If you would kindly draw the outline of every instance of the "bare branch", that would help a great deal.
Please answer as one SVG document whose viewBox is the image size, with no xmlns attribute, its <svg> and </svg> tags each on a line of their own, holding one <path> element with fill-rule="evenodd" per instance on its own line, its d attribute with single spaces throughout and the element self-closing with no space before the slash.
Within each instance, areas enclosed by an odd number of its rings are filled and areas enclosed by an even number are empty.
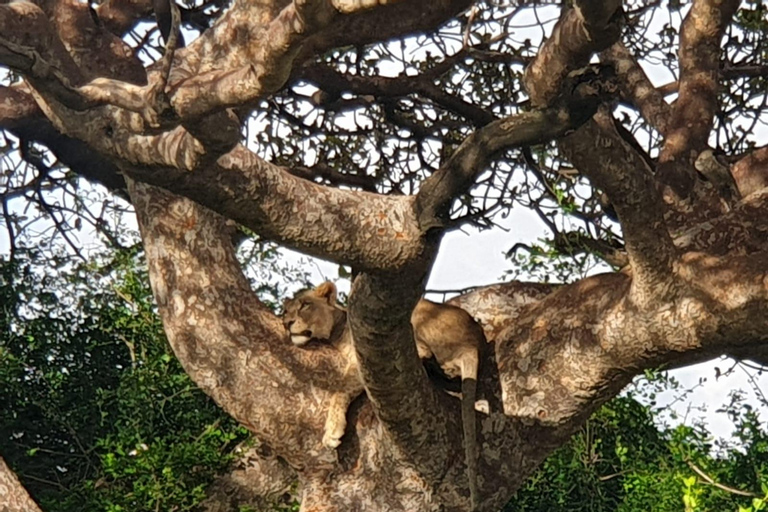
<svg viewBox="0 0 768 512">
<path fill-rule="evenodd" d="M 482 126 L 496 119 L 492 114 L 459 98 L 446 93 L 434 85 L 433 81 L 442 68 L 437 67 L 420 75 L 394 78 L 377 76 L 373 77 L 345 74 L 340 73 L 322 64 L 307 65 L 299 71 L 299 76 L 316 84 L 324 92 L 333 97 L 337 97 L 343 92 L 349 91 L 358 95 L 373 95 L 377 97 L 396 97 L 419 93 L 432 100 L 439 105 L 470 120 L 477 126 Z"/>
<path fill-rule="evenodd" d="M 447 224 L 446 216 L 452 200 L 459 194 L 465 192 L 475 179 L 484 169 L 490 157 L 496 152 L 508 147 L 535 145 L 557 137 L 579 126 L 592 116 L 603 96 L 596 89 L 574 90 L 574 97 L 567 99 L 560 105 L 511 116 L 491 123 L 468 136 L 442 167 L 424 182 L 416 198 L 416 207 L 419 218 L 419 224 L 424 231 Z"/>
<path fill-rule="evenodd" d="M 608 49 L 600 53 L 601 57 L 615 66 L 620 83 L 622 97 L 638 109 L 645 120 L 663 135 L 666 133 L 671 111 L 670 107 L 664 100 L 664 95 L 653 86 L 643 70 L 629 51 L 621 42 L 617 42 Z"/>
<path fill-rule="evenodd" d="M 733 494 L 749 497 L 756 497 L 760 495 L 748 491 L 744 491 L 719 483 L 715 481 L 701 469 L 691 461 L 687 459 L 686 464 L 707 483 L 717 488 Z"/>
<path fill-rule="evenodd" d="M 678 98 L 673 107 L 664 146 L 660 156 L 660 162 L 677 162 L 685 166 L 686 171 L 678 170 L 674 172 L 693 172 L 692 165 L 699 152 L 707 146 L 707 141 L 712 128 L 718 103 L 717 93 L 720 56 L 720 41 L 731 19 L 739 6 L 740 0 L 726 0 L 722 2 L 713 0 L 695 0 L 681 27 L 679 56 L 680 72 Z"/>
</svg>

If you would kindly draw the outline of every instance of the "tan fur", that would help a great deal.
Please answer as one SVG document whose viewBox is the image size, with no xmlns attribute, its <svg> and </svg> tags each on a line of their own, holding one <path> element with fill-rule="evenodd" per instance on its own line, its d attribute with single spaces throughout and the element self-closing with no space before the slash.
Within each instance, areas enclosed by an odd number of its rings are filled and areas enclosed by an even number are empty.
<svg viewBox="0 0 768 512">
<path fill-rule="evenodd" d="M 477 465 L 478 451 L 476 438 L 475 413 L 476 384 L 480 349 L 486 343 L 482 329 L 466 311 L 454 306 L 436 303 L 423 299 L 417 303 L 411 318 L 419 358 L 425 359 L 434 356 L 448 377 L 462 377 L 462 420 L 465 443 L 465 453 L 473 511 L 477 505 Z M 344 354 L 348 362 L 344 370 L 344 386 L 332 396 L 323 437 L 323 444 L 331 448 L 339 447 L 346 425 L 346 411 L 351 401 L 364 390 L 360 377 L 351 334 L 346 321 L 346 313 L 336 302 L 336 286 L 326 281 L 315 289 L 302 292 L 284 303 L 283 322 L 295 345 L 300 346 L 314 339 L 332 345 Z"/>
</svg>

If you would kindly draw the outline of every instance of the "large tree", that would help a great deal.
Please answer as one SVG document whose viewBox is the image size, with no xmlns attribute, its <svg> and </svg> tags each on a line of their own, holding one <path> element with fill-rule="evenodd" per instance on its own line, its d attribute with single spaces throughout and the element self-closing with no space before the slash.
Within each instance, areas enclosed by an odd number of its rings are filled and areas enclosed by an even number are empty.
<svg viewBox="0 0 768 512">
<path fill-rule="evenodd" d="M 55 186 L 78 193 L 68 172 L 101 184 L 131 201 L 139 222 L 155 297 L 171 347 L 192 379 L 224 409 L 279 456 L 257 485 L 293 472 L 299 478 L 303 510 L 466 510 L 468 502 L 458 403 L 429 379 L 415 351 L 409 320 L 445 231 L 470 224 L 486 227 L 517 202 L 538 213 L 551 231 L 550 247 L 583 264 L 585 251 L 621 269 L 560 286 L 514 282 L 479 289 L 454 299 L 482 322 L 489 342 L 478 389 L 489 402 L 490 414 L 478 413 L 482 509 L 493 510 L 504 504 L 551 451 L 564 443 L 598 406 L 617 394 L 638 372 L 661 365 L 682 365 L 726 354 L 768 362 L 768 192 L 768 150 L 752 135 L 765 109 L 765 7 L 757 2 L 695 0 L 691 6 L 580 1 L 565 7 L 543 43 L 514 36 L 519 17 L 536 8 L 456 0 L 241 0 L 188 3 L 182 9 L 161 0 L 110 0 L 94 5 L 74 0 L 41 0 L 0 4 L 0 63 L 22 78 L 0 88 L 0 126 L 16 138 L 20 157 L 35 169 L 31 175 L 19 172 L 2 205 L 12 241 L 22 221 L 7 201 L 28 195 L 61 221 L 43 192 Z M 291 346 L 279 319 L 257 299 L 236 258 L 233 242 L 237 229 L 352 268 L 354 279 L 347 309 L 367 394 L 352 405 L 346 434 L 338 450 L 325 449 L 320 442 L 329 399 L 339 378 L 334 349 L 304 350 Z M 643 69 L 653 64 L 667 68 L 674 81 L 656 88 Z M 145 22 L 155 19 L 166 43 L 161 48 Z M 40 154 L 37 143 L 53 154 L 56 164 Z M 2 466 L 2 485 L 15 485 Z M 660 9 L 671 21 L 659 27 Z M 180 34 L 179 22 L 197 33 Z"/>
</svg>

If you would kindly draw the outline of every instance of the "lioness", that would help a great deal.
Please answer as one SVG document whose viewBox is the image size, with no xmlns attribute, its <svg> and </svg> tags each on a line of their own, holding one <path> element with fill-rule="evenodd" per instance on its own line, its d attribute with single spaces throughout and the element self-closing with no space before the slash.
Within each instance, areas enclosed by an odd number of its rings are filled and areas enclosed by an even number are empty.
<svg viewBox="0 0 768 512">
<path fill-rule="evenodd" d="M 477 451 L 475 416 L 476 383 L 479 359 L 479 351 L 486 341 L 482 329 L 467 312 L 457 307 L 421 299 L 412 313 L 411 320 L 419 357 L 425 359 L 434 356 L 443 371 L 450 377 L 462 377 L 462 419 L 466 461 L 473 510 L 477 503 Z M 346 320 L 346 311 L 337 304 L 337 290 L 332 282 L 324 282 L 316 288 L 299 292 L 295 297 L 284 302 L 283 322 L 294 345 L 301 346 L 312 340 L 328 343 L 343 353 L 348 362 L 344 370 L 344 385 L 332 397 L 324 429 L 323 444 L 329 448 L 339 447 L 346 425 L 346 411 L 352 400 L 364 390 L 353 345 L 352 335 Z"/>
</svg>

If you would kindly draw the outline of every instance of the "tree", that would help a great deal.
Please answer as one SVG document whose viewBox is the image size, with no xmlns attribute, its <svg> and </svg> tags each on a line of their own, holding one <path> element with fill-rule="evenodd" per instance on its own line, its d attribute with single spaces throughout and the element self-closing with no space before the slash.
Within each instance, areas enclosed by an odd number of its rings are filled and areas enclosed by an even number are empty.
<svg viewBox="0 0 768 512">
<path fill-rule="evenodd" d="M 768 331 L 768 259 L 766 255 L 766 150 L 755 137 L 765 99 L 765 6 L 756 2 L 696 0 L 688 7 L 577 1 L 564 9 L 545 42 L 518 41 L 513 31 L 519 14 L 536 6 L 515 7 L 458 0 L 422 1 L 308 0 L 186 4 L 183 9 L 160 2 L 109 0 L 95 6 L 70 0 L 0 4 L 0 62 L 22 79 L 1 88 L 0 126 L 14 137 L 9 148 L 34 171 L 29 178 L 21 164 L 10 171 L 3 212 L 12 242 L 26 221 L 7 204 L 13 199 L 31 197 L 67 236 L 66 208 L 44 194 L 52 187 L 78 197 L 77 175 L 130 199 L 136 212 L 155 297 L 168 340 L 189 377 L 222 408 L 272 449 L 299 476 L 303 510 L 463 510 L 469 504 L 457 405 L 429 380 L 415 352 L 408 316 L 424 286 L 443 233 L 465 224 L 488 228 L 516 202 L 536 211 L 550 230 L 549 248 L 531 247 L 533 271 L 542 248 L 570 258 L 579 270 L 599 258 L 621 269 L 562 285 L 514 282 L 478 289 L 454 300 L 482 321 L 489 343 L 478 386 L 490 403 L 490 414 L 480 416 L 482 509 L 496 509 L 508 500 L 552 450 L 561 445 L 602 405 L 645 368 L 682 365 L 724 354 L 764 361 Z M 350 408 L 348 432 L 337 452 L 320 445 L 325 409 L 336 377 L 324 363 L 340 356 L 331 350 L 303 351 L 290 346 L 278 317 L 255 296 L 238 263 L 232 241 L 238 225 L 262 238 L 349 266 L 354 276 L 348 315 L 367 393 Z M 151 32 L 132 49 L 128 44 L 154 12 L 168 40 L 158 59 Z M 655 88 L 642 69 L 655 61 L 669 68 L 676 80 Z M 201 34 L 179 48 L 179 20 Z M 681 23 L 654 27 L 653 18 L 663 8 Z M 93 223 L 105 237 L 120 240 L 96 214 Z M 616 120 L 617 103 L 625 109 L 628 127 Z M 616 213 L 622 233 L 607 219 Z M 525 169 L 525 177 L 512 179 L 514 169 Z M 601 66 L 586 67 L 596 54 Z"/>
</svg>

